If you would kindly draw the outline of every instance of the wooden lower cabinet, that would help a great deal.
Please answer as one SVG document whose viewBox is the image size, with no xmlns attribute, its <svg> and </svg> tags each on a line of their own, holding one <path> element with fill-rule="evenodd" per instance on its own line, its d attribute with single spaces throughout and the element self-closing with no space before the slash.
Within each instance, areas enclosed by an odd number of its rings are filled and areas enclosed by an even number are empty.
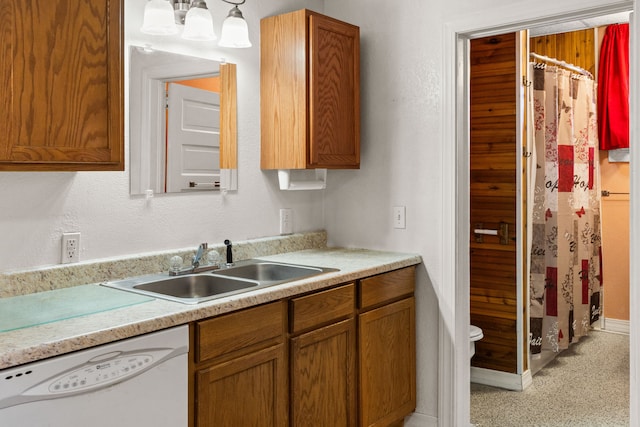
<svg viewBox="0 0 640 427">
<path fill-rule="evenodd" d="M 286 335 L 287 306 L 284 300 L 238 311 L 193 323 L 191 329 L 190 368 L 190 426 L 201 427 L 227 427 L 250 426 L 279 427 L 288 425 L 288 377 Z"/>
<path fill-rule="evenodd" d="M 373 426 L 377 427 L 402 426 L 404 418 L 415 409 L 416 403 L 415 299 L 413 295 L 415 286 L 415 267 L 408 267 L 359 280 L 358 346 L 359 364 L 359 425 L 365 427 Z"/>
<path fill-rule="evenodd" d="M 290 349 L 291 425 L 297 427 L 310 427 L 323 426 L 342 427 L 355 426 L 357 417 L 356 402 L 355 366 L 356 361 L 355 282 L 338 287 L 290 299 Z"/>
<path fill-rule="evenodd" d="M 196 372 L 197 402 L 196 406 L 197 426 L 202 427 L 223 427 L 254 426 L 275 427 L 287 425 L 286 359 L 285 346 L 281 344 L 201 370 Z"/>
<path fill-rule="evenodd" d="M 307 333 L 291 339 L 291 418 L 292 426 L 300 427 L 304 426 L 311 427 L 324 426 L 347 427 L 356 425 L 355 372 L 356 332 L 355 319 L 351 318 Z"/>
<path fill-rule="evenodd" d="M 190 427 L 250 426 L 339 427 L 363 426 L 392 427 L 402 426 L 404 417 L 415 409 L 415 301 L 413 294 L 415 283 L 415 267 L 408 267 L 313 293 L 306 294 L 196 322 L 191 326 L 190 399 Z"/>
<path fill-rule="evenodd" d="M 411 297 L 364 313 L 359 315 L 359 348 L 360 376 L 359 381 L 360 395 L 360 426 L 379 426 L 402 425 L 402 419 L 415 409 L 416 402 L 415 365 L 415 298 Z"/>
</svg>

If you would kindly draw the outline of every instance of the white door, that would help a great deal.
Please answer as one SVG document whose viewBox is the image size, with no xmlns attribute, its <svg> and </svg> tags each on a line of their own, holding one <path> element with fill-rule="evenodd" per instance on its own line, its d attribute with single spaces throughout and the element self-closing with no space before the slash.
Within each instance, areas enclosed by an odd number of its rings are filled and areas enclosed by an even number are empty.
<svg viewBox="0 0 640 427">
<path fill-rule="evenodd" d="M 219 187 L 220 177 L 220 97 L 218 93 L 212 92 L 175 83 L 170 83 L 168 88 L 167 103 L 168 107 L 167 120 L 167 159 L 166 192 L 176 192 L 194 190 L 211 190 Z"/>
</svg>

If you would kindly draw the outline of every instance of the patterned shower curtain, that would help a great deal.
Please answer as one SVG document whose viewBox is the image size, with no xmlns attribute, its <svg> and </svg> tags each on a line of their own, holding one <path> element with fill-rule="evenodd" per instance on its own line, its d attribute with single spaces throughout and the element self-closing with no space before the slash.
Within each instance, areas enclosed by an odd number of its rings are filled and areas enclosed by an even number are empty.
<svg viewBox="0 0 640 427">
<path fill-rule="evenodd" d="M 529 177 L 535 184 L 529 215 L 531 252 L 529 269 L 530 279 L 530 345 L 532 354 L 547 350 L 559 352 L 588 332 L 592 323 L 600 317 L 602 280 L 601 265 L 600 192 L 598 157 L 596 86 L 592 79 L 574 74 L 567 70 L 542 64 L 530 64 L 533 89 L 529 100 L 532 124 L 529 131 L 529 139 L 535 146 L 530 160 L 534 176 Z"/>
</svg>

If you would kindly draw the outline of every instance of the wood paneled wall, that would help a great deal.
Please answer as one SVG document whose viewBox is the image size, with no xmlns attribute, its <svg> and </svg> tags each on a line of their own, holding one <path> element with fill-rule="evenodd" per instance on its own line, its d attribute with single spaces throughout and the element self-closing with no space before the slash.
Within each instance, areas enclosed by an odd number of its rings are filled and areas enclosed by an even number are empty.
<svg viewBox="0 0 640 427">
<path fill-rule="evenodd" d="M 476 343 L 476 354 L 472 360 L 473 366 L 513 373 L 517 373 L 517 323 L 516 214 L 516 185 L 517 121 L 516 110 L 518 87 L 518 80 L 516 72 L 518 36 L 514 33 L 471 40 L 470 61 L 470 97 L 471 101 L 470 124 L 470 204 L 471 208 L 470 301 L 471 323 L 483 329 L 484 338 Z M 475 242 L 474 228 L 498 229 L 500 222 L 507 223 L 509 228 L 508 244 L 502 245 L 498 236 L 483 236 L 483 243 Z"/>
<path fill-rule="evenodd" d="M 530 51 L 538 54 L 547 56 L 567 62 L 585 69 L 595 76 L 596 74 L 596 33 L 595 29 L 588 29 L 578 31 L 535 37 L 530 37 Z"/>
</svg>

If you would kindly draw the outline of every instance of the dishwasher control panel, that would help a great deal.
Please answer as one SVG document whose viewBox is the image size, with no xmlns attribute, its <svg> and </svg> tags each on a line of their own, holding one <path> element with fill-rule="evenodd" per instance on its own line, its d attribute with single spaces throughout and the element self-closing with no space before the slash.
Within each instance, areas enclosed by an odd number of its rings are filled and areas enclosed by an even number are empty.
<svg viewBox="0 0 640 427">
<path fill-rule="evenodd" d="M 125 379 L 130 376 L 136 375 L 152 365 L 154 359 L 151 354 L 136 354 L 132 355 L 120 356 L 114 359 L 84 367 L 51 380 L 48 387 L 50 393 L 58 393 L 88 388 Z"/>
<path fill-rule="evenodd" d="M 46 396 L 55 397 L 78 394 L 108 387 L 138 375 L 146 371 L 161 362 L 166 358 L 171 357 L 173 352 L 171 348 L 157 348 L 153 349 L 135 350 L 130 352 L 116 351 L 104 353 L 90 359 L 84 363 L 59 374 L 48 378 L 29 388 L 22 393 L 25 396 L 46 398 Z"/>
</svg>

